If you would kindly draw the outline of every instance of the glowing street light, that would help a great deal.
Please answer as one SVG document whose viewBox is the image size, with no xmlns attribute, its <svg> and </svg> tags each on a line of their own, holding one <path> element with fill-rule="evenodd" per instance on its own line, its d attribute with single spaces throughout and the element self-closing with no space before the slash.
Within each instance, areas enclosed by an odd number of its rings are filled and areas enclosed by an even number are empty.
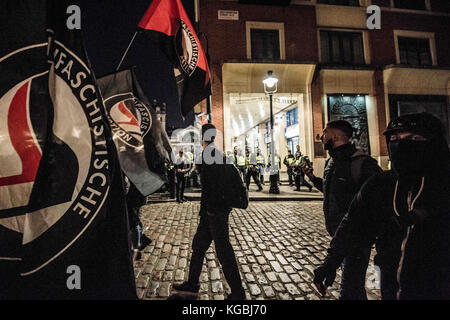
<svg viewBox="0 0 450 320">
<path fill-rule="evenodd" d="M 273 132 L 274 130 L 273 107 L 273 94 L 277 91 L 277 87 L 278 79 L 273 76 L 273 71 L 268 71 L 266 77 L 263 81 L 264 87 L 264 92 L 269 94 L 270 100 L 270 121 L 271 143 L 271 157 L 270 180 L 270 188 L 269 193 L 279 194 L 280 193 L 278 185 L 278 176 L 279 172 L 278 163 L 275 163 L 275 152 Z"/>
</svg>

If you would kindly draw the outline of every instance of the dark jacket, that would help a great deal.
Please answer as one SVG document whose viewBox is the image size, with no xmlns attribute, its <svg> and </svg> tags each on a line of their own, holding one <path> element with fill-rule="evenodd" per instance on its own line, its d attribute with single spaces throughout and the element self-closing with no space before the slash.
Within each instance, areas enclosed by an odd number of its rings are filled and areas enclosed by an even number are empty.
<svg viewBox="0 0 450 320">
<path fill-rule="evenodd" d="M 174 165 L 176 174 L 177 177 L 182 178 L 186 176 L 192 168 L 192 164 L 188 161 L 190 160 L 185 156 L 182 157 L 182 158 L 177 155 L 175 161 Z M 184 171 L 183 172 L 179 172 L 176 170 L 180 169 Z"/>
<path fill-rule="evenodd" d="M 355 195 L 366 180 L 374 174 L 382 171 L 375 159 L 363 154 L 357 150 L 353 144 L 349 143 L 332 150 L 330 153 L 331 157 L 327 161 L 325 166 L 323 179 L 316 177 L 312 180 L 314 186 L 324 194 L 324 202 L 323 207 L 325 218 L 325 222 L 328 233 L 333 236 L 339 224 L 346 213 L 351 202 Z"/>
<path fill-rule="evenodd" d="M 374 260 L 380 267 L 383 273 L 384 268 L 394 270 L 399 273 L 400 299 L 450 299 L 450 167 L 447 165 L 426 176 L 421 192 L 421 179 L 417 177 L 416 181 L 399 181 L 393 171 L 377 174 L 367 181 L 353 201 L 348 212 L 342 221 L 330 245 L 330 249 L 324 264 L 337 268 L 345 256 L 356 254 L 363 247 L 377 242 L 377 255 Z M 414 205 L 420 214 L 405 214 L 406 197 L 410 190 L 413 196 L 420 194 Z M 399 217 L 394 210 L 394 194 L 396 194 L 396 206 Z M 406 245 L 402 251 L 402 242 Z"/>
<path fill-rule="evenodd" d="M 204 215 L 208 212 L 210 214 L 223 214 L 231 212 L 231 208 L 226 205 L 224 199 L 224 192 L 231 186 L 227 186 L 223 183 L 228 180 L 223 177 L 225 171 L 223 166 L 233 166 L 233 164 L 227 164 L 223 152 L 215 147 L 214 143 L 210 143 L 203 151 L 202 156 L 202 163 L 197 166 L 199 170 L 202 189 L 201 199 L 200 216 Z"/>
</svg>

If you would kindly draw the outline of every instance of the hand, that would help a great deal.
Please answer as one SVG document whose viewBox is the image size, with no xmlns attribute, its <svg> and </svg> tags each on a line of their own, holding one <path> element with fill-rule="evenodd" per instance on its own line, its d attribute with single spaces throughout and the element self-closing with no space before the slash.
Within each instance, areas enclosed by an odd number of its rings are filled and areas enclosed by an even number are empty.
<svg viewBox="0 0 450 320">
<path fill-rule="evenodd" d="M 336 276 L 336 269 L 323 265 L 322 265 L 313 271 L 315 276 L 313 282 L 319 292 L 322 296 L 325 296 L 327 288 L 327 287 L 332 286 Z"/>
<path fill-rule="evenodd" d="M 301 167 L 302 172 L 310 179 L 313 179 L 314 175 L 313 174 L 313 169 L 307 166 L 307 164 L 303 164 Z"/>
</svg>

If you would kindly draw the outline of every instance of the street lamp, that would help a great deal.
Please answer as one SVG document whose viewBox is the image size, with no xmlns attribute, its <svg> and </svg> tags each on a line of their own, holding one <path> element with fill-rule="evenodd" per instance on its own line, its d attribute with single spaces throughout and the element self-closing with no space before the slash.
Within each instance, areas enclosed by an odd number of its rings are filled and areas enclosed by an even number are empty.
<svg viewBox="0 0 450 320">
<path fill-rule="evenodd" d="M 273 76 L 273 71 L 268 71 L 266 77 L 263 81 L 264 87 L 264 92 L 269 94 L 270 100 L 270 122 L 271 144 L 271 156 L 270 179 L 270 186 L 269 193 L 279 194 L 280 192 L 278 185 L 278 163 L 275 163 L 275 157 L 274 138 L 273 133 L 274 129 L 273 110 L 273 94 L 277 91 L 277 87 L 278 79 Z"/>
</svg>

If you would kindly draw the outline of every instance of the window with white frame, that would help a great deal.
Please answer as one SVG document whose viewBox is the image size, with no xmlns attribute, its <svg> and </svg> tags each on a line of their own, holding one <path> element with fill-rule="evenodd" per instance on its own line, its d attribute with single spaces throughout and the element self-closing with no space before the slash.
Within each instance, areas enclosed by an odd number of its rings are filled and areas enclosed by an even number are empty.
<svg viewBox="0 0 450 320">
<path fill-rule="evenodd" d="M 398 43 L 400 59 L 400 64 L 413 65 L 422 65 L 431 66 L 432 62 L 429 39 L 420 38 L 398 37 Z"/>
<path fill-rule="evenodd" d="M 254 60 L 285 60 L 284 28 L 284 23 L 260 22 L 254 22 L 246 21 L 247 45 L 247 58 Z"/>
<path fill-rule="evenodd" d="M 397 64 L 412 65 L 431 66 L 437 65 L 434 33 L 403 30 L 394 30 L 397 59 Z"/>
</svg>

